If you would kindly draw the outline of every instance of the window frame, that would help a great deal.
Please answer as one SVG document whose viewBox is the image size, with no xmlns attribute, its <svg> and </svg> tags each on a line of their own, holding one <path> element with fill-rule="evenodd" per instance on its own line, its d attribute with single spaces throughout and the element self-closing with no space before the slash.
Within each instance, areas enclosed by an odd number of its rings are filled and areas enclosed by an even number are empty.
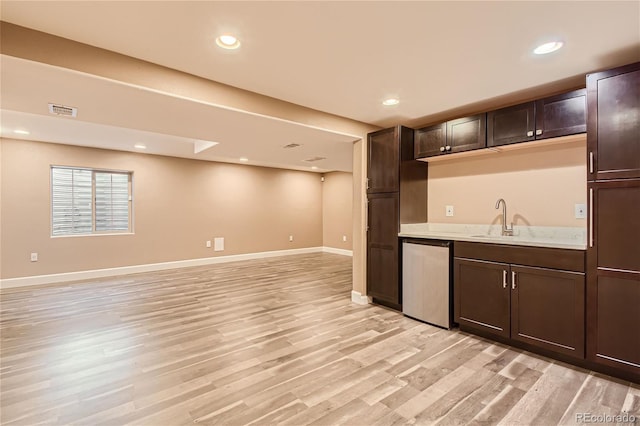
<svg viewBox="0 0 640 426">
<path fill-rule="evenodd" d="M 52 164 L 50 167 L 49 176 L 50 180 L 49 185 L 49 194 L 50 198 L 49 202 L 50 210 L 50 238 L 56 238 L 79 237 L 119 235 L 134 235 L 134 205 L 133 201 L 134 185 L 134 172 L 131 170 L 123 170 L 87 167 L 76 166 L 58 165 Z M 91 172 L 91 192 L 92 204 L 91 225 L 92 231 L 89 233 L 74 233 L 53 235 L 54 226 L 53 207 L 54 207 L 53 198 L 53 169 L 63 169 L 87 171 Z M 96 231 L 96 173 L 102 173 L 123 174 L 128 176 L 128 212 L 128 230 L 120 230 Z"/>
</svg>

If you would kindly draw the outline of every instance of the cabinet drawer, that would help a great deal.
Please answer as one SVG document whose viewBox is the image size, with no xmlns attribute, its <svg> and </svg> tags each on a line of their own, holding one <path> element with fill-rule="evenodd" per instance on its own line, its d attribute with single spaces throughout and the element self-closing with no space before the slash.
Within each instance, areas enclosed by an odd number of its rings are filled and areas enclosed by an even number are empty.
<svg viewBox="0 0 640 426">
<path fill-rule="evenodd" d="M 469 242 L 457 242 L 454 246 L 454 256 L 458 257 L 475 259 L 528 266 L 534 266 L 552 269 L 557 269 L 578 272 L 585 272 L 585 252 L 582 250 L 576 250 L 523 246 L 514 246 L 498 244 L 493 244 Z"/>
</svg>

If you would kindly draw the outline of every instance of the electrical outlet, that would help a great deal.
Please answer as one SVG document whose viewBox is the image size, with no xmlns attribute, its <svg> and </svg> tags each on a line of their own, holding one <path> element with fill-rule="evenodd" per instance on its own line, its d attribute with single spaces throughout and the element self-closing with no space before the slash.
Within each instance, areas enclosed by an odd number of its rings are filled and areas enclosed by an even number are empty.
<svg viewBox="0 0 640 426">
<path fill-rule="evenodd" d="M 293 235 L 290 235 L 289 237 L 289 241 L 292 242 L 294 241 L 294 239 Z"/>
<path fill-rule="evenodd" d="M 586 204 L 575 204 L 575 218 L 578 219 L 585 219 L 587 213 Z"/>
<path fill-rule="evenodd" d="M 217 237 L 215 238 L 214 239 L 214 251 L 224 251 L 224 237 Z"/>
<path fill-rule="evenodd" d="M 348 241 L 347 240 L 347 236 L 345 235 L 343 235 L 342 240 L 344 242 Z"/>
<path fill-rule="evenodd" d="M 445 212 L 447 217 L 453 217 L 454 215 L 454 207 L 451 205 L 447 205 L 445 208 Z"/>
<path fill-rule="evenodd" d="M 207 240 L 206 243 L 206 248 L 211 248 L 212 246 L 212 242 L 209 240 Z"/>
<path fill-rule="evenodd" d="M 31 262 L 37 262 L 38 260 L 38 253 L 31 253 L 30 258 Z"/>
</svg>

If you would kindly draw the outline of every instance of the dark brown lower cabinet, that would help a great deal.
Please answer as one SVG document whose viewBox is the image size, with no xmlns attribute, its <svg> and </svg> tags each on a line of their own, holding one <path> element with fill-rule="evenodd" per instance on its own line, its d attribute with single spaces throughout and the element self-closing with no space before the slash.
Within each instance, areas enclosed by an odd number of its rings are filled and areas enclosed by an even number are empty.
<svg viewBox="0 0 640 426">
<path fill-rule="evenodd" d="M 518 341 L 547 350 L 579 358 L 584 358 L 584 316 L 585 282 L 584 273 L 518 265 L 474 259 L 454 258 L 454 318 L 462 327 L 480 331 L 481 333 Z"/>
<path fill-rule="evenodd" d="M 478 260 L 454 258 L 454 293 L 455 297 L 454 310 L 455 321 L 462 325 L 491 334 L 508 338 L 510 334 L 510 294 L 505 283 L 503 286 L 503 279 L 509 268 L 508 264 Z"/>
<path fill-rule="evenodd" d="M 587 252 L 587 356 L 590 361 L 603 365 L 623 370 L 640 377 L 640 179 L 622 179 L 608 181 L 590 182 L 588 185 L 591 210 L 589 220 L 590 225 L 589 244 Z"/>
<path fill-rule="evenodd" d="M 512 265 L 511 273 L 511 338 L 538 347 L 579 358 L 585 358 L 585 273 Z"/>
<path fill-rule="evenodd" d="M 379 302 L 398 309 L 401 303 L 401 297 L 399 277 L 399 243 L 398 239 L 399 225 L 399 193 L 377 193 L 368 195 L 367 264 L 367 293 Z"/>
</svg>

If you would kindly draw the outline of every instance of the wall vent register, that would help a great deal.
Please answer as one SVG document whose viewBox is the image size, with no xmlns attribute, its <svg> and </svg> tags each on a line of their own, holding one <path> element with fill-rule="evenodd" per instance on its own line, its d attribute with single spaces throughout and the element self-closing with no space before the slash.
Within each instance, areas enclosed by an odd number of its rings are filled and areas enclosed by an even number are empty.
<svg viewBox="0 0 640 426">
<path fill-rule="evenodd" d="M 49 112 L 54 115 L 70 117 L 74 118 L 77 117 L 77 108 L 73 107 L 66 106 L 58 104 L 49 103 L 48 106 Z"/>
</svg>

